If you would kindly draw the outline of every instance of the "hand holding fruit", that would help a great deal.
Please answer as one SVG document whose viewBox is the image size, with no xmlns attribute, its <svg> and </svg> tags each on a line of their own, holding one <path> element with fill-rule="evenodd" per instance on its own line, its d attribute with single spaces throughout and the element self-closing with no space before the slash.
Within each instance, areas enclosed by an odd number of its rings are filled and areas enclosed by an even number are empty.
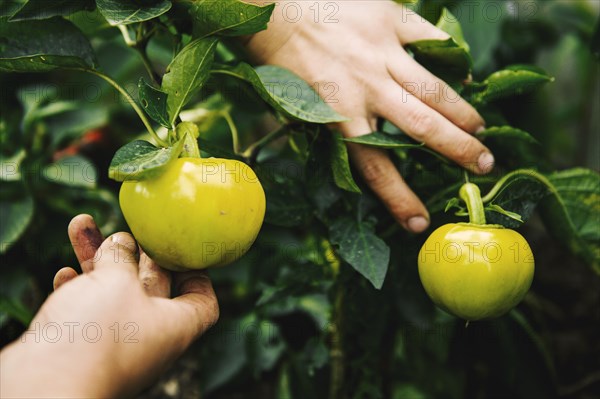
<svg viewBox="0 0 600 399">
<path fill-rule="evenodd" d="M 2 397 L 119 397 L 130 396 L 149 384 L 165 369 L 200 335 L 217 321 L 219 314 L 217 299 L 207 276 L 199 272 L 180 273 L 173 277 L 180 294 L 171 300 L 171 276 L 144 253 L 138 253 L 137 243 L 127 233 L 116 233 L 104 241 L 90 215 L 80 215 L 73 219 L 69 227 L 69 236 L 84 274 L 80 275 L 72 268 L 62 268 L 54 279 L 55 291 L 46 301 L 30 325 L 30 330 L 52 324 L 63 330 L 59 341 L 35 340 L 30 331 L 1 352 L 2 371 L 1 380 Z M 89 336 L 83 334 L 83 327 L 91 325 Z"/>
</svg>

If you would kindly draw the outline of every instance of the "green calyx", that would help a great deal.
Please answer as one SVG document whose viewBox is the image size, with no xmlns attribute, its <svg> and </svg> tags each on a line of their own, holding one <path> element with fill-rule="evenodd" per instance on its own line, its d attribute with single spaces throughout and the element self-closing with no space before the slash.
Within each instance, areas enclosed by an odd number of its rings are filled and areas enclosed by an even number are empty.
<svg viewBox="0 0 600 399">
<path fill-rule="evenodd" d="M 201 158 L 200 152 L 197 140 L 199 136 L 199 130 L 196 124 L 189 122 L 180 122 L 175 129 L 175 136 L 177 141 L 184 139 L 183 149 L 179 157 L 184 158 L 182 157 L 197 158 Z"/>
</svg>

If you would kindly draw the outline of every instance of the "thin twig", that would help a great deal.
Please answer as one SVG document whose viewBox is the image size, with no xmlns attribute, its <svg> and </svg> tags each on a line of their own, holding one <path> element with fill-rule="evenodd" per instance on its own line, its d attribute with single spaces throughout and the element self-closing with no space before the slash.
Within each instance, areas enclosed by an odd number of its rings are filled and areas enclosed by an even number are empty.
<svg viewBox="0 0 600 399">
<path fill-rule="evenodd" d="M 333 322 L 330 329 L 331 337 L 330 360 L 331 376 L 329 396 L 329 399 L 339 399 L 343 398 L 344 375 L 344 357 L 341 331 L 343 319 L 343 307 L 344 293 L 342 285 L 338 278 L 335 296 L 335 301 L 333 315 Z"/>
<path fill-rule="evenodd" d="M 240 144 L 238 130 L 231 116 L 229 108 L 220 113 L 227 123 L 230 129 L 232 138 L 233 146 L 233 150 L 236 155 L 239 155 L 241 150 L 240 148 Z"/>
<path fill-rule="evenodd" d="M 108 76 L 96 70 L 91 69 L 79 68 L 72 68 L 79 71 L 87 72 L 97 76 L 103 79 L 121 93 L 136 112 L 142 121 L 147 130 L 151 134 L 158 144 L 166 148 L 168 145 L 165 141 L 161 139 L 153 128 L 149 121 L 144 112 L 130 94 L 122 87 L 118 83 Z"/>
<path fill-rule="evenodd" d="M 284 135 L 287 130 L 287 126 L 284 125 L 268 134 L 262 138 L 258 141 L 249 146 L 241 155 L 248 160 L 251 165 L 254 164 L 261 150 L 270 143 L 276 139 Z"/>
</svg>

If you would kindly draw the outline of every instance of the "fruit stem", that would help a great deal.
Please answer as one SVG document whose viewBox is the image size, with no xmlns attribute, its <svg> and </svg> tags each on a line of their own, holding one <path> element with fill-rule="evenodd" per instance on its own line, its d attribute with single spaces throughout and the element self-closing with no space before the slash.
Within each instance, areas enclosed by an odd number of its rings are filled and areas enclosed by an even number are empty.
<svg viewBox="0 0 600 399">
<path fill-rule="evenodd" d="M 472 183 L 466 183 L 459 189 L 459 195 L 462 200 L 466 203 L 469 215 L 469 219 L 470 223 L 483 225 L 486 224 L 485 212 L 483 203 L 480 191 L 478 186 Z"/>
</svg>

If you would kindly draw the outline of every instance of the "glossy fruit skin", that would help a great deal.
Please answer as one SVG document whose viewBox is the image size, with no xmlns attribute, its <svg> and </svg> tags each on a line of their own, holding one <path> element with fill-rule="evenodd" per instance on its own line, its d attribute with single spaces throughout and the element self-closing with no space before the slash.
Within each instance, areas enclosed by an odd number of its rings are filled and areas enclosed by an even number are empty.
<svg viewBox="0 0 600 399">
<path fill-rule="evenodd" d="M 254 171 L 244 163 L 234 160 L 211 158 L 180 158 L 170 163 L 158 176 L 138 181 L 125 181 L 121 187 L 119 201 L 124 216 L 133 234 L 146 253 L 160 266 L 173 271 L 195 270 L 225 265 L 241 257 L 251 247 L 259 232 L 264 218 L 266 203 L 264 191 Z"/>
<path fill-rule="evenodd" d="M 529 290 L 534 274 L 534 258 L 530 247 L 525 239 L 518 232 L 495 225 L 481 225 L 466 223 L 445 224 L 433 232 L 426 241 L 419 253 L 418 264 L 419 275 L 426 292 L 436 305 L 447 311 L 466 320 L 477 320 L 498 317 L 510 310 L 518 304 Z"/>
</svg>

